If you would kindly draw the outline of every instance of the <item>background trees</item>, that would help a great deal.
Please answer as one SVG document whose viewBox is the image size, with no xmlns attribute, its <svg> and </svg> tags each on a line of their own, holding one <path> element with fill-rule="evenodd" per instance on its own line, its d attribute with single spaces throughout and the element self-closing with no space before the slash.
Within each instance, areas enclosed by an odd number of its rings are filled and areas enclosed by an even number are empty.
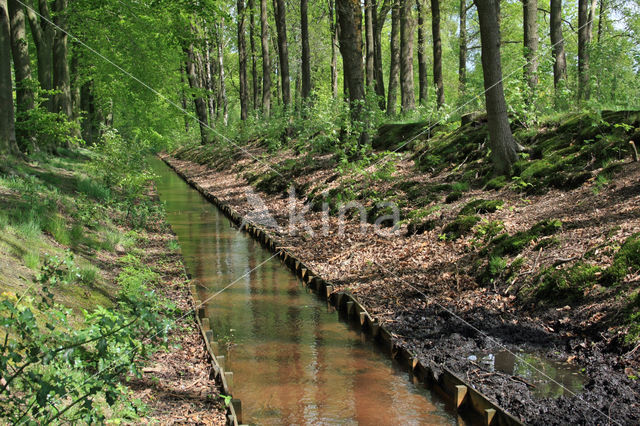
<svg viewBox="0 0 640 426">
<path fill-rule="evenodd" d="M 15 92 L 16 106 L 3 109 L 3 120 L 17 128 L 17 139 L 23 152 L 45 144 L 36 134 L 44 123 L 59 123 L 58 139 L 63 139 L 64 121 L 82 121 L 83 134 L 97 133 L 100 126 L 116 126 L 123 134 L 163 141 L 197 137 L 204 143 L 220 140 L 226 126 L 245 121 L 300 114 L 299 105 L 315 93 L 309 114 L 321 114 L 341 94 L 352 102 L 346 105 L 332 104 L 330 108 L 352 108 L 351 114 L 333 114 L 333 120 L 346 115 L 372 129 L 380 123 L 382 110 L 392 119 L 400 112 L 403 120 L 453 119 L 469 112 L 495 109 L 484 96 L 486 75 L 481 57 L 481 28 L 475 4 L 465 0 L 368 0 L 364 1 L 304 0 L 288 4 L 282 0 L 221 0 L 140 2 L 43 0 L 24 2 L 6 0 L 8 61 L 3 61 L 4 106 L 13 100 L 6 87 Z M 496 16 L 501 32 L 500 56 L 504 70 L 504 96 L 507 113 L 528 123 L 543 115 L 576 108 L 578 99 L 582 108 L 636 108 L 640 92 L 638 81 L 640 12 L 637 2 L 581 0 L 526 0 L 522 2 L 501 2 L 501 14 Z M 363 131 L 363 126 L 343 122 L 344 136 Z M 188 109 L 187 127 L 175 105 Z M 10 127 L 2 126 L 5 136 Z"/>
</svg>

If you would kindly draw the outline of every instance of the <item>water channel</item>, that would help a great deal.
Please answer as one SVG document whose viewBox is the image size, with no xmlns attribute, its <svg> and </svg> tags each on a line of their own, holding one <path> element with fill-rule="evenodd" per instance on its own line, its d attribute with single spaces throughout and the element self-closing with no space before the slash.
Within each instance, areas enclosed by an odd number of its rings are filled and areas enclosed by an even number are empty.
<svg viewBox="0 0 640 426">
<path fill-rule="evenodd" d="M 226 370 L 234 372 L 233 396 L 242 400 L 243 422 L 247 424 L 369 424 L 374 425 L 443 424 L 459 424 L 463 421 L 435 395 L 419 384 L 414 384 L 409 375 L 396 366 L 359 332 L 338 318 L 336 313 L 300 283 L 293 274 L 257 242 L 233 227 L 225 215 L 188 185 L 160 160 L 153 158 L 151 162 L 157 177 L 156 183 L 160 198 L 165 203 L 168 221 L 177 235 L 188 271 L 198 283 L 201 299 L 206 300 L 222 288 L 234 284 L 206 303 L 206 310 L 222 355 L 226 356 Z"/>
</svg>

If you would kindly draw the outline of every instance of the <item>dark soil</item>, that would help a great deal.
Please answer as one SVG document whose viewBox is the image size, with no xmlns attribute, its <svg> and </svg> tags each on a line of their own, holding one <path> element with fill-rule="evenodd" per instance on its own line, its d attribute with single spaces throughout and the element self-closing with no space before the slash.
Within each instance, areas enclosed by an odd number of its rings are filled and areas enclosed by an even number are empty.
<svg viewBox="0 0 640 426">
<path fill-rule="evenodd" d="M 505 208 L 481 216 L 489 220 L 501 219 L 510 235 L 529 230 L 543 220 L 561 220 L 564 228 L 555 235 L 561 242 L 533 251 L 540 239 L 534 239 L 522 248 L 523 264 L 515 280 L 499 280 L 487 285 L 479 285 L 474 276 L 473 265 L 479 254 L 471 246 L 471 235 L 452 241 L 438 238 L 442 227 L 409 236 L 404 225 L 394 236 L 380 237 L 371 232 L 360 232 L 359 222 L 347 221 L 344 236 L 334 232 L 320 234 L 321 213 L 310 211 L 305 217 L 316 233 L 305 231 L 292 232 L 285 227 L 270 231 L 280 244 L 341 290 L 351 291 L 370 312 L 392 330 L 398 342 L 413 350 L 436 370 L 443 365 L 449 367 L 522 421 L 532 424 L 640 424 L 640 380 L 634 379 L 638 374 L 640 351 L 624 340 L 629 326 L 617 321 L 626 305 L 626 299 L 609 290 L 596 287 L 585 289 L 585 297 L 577 301 L 558 300 L 544 301 L 525 296 L 531 277 L 560 259 L 559 269 L 610 239 L 620 243 L 640 228 L 640 192 L 635 190 L 640 174 L 638 164 L 626 164 L 614 185 L 600 194 L 585 186 L 568 192 L 552 190 L 543 195 L 532 195 L 524 202 L 521 195 L 505 190 L 493 196 L 505 201 Z M 471 353 L 497 351 L 506 349 L 516 353 L 522 351 L 553 360 L 570 362 L 587 377 L 583 392 L 574 396 L 567 392 L 559 398 L 535 398 L 528 384 L 512 375 L 488 371 L 468 358 Z M 244 215 L 257 213 L 247 204 L 245 191 L 251 187 L 242 176 L 249 170 L 253 173 L 266 172 L 263 165 L 250 159 L 241 160 L 232 170 L 225 166 L 216 170 L 184 160 L 170 159 L 171 163 L 201 186 Z M 455 219 L 462 208 L 474 199 L 488 199 L 486 191 L 470 190 L 438 215 L 438 223 L 446 224 Z M 285 225 L 289 215 L 287 200 L 280 193 L 271 195 L 259 193 L 278 224 Z M 300 176 L 296 183 L 333 181 L 334 170 L 327 169 Z M 401 162 L 399 169 L 400 180 L 410 180 L 411 166 Z M 622 290 L 637 288 L 637 282 L 632 275 L 625 282 Z M 337 218 L 330 217 L 330 229 L 337 229 Z M 611 259 L 604 253 L 598 260 L 605 265 Z M 297 208 L 302 209 L 303 199 L 297 201 Z"/>
</svg>

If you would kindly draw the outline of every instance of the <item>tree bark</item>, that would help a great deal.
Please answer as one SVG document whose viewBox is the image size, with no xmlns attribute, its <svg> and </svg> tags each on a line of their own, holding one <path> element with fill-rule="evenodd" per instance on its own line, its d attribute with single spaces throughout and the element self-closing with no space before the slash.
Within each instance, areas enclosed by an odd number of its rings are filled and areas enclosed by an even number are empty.
<svg viewBox="0 0 640 426">
<path fill-rule="evenodd" d="M 418 22 L 418 70 L 419 92 L 419 103 L 423 104 L 427 102 L 428 94 L 427 60 L 426 49 L 426 38 L 425 17 L 426 13 L 425 6 L 423 2 L 425 0 L 417 0 Z"/>
<path fill-rule="evenodd" d="M 53 87 L 53 50 L 54 28 L 51 24 L 51 17 L 47 0 L 38 0 L 38 10 L 42 18 L 38 17 L 32 2 L 28 3 L 26 9 L 30 27 L 36 48 L 38 80 L 41 88 L 45 90 L 51 90 Z M 53 111 L 53 101 L 48 99 L 44 104 L 49 111 Z"/>
<path fill-rule="evenodd" d="M 400 12 L 400 75 L 401 97 L 402 112 L 406 112 L 415 109 L 414 77 L 413 66 L 413 44 L 414 22 L 412 14 L 413 0 L 401 1 Z"/>
<path fill-rule="evenodd" d="M 262 59 L 262 83 L 262 111 L 265 117 L 269 117 L 270 113 L 271 99 L 271 67 L 269 47 L 269 32 L 267 10 L 267 0 L 261 0 L 261 10 L 260 14 L 261 26 L 261 37 Z"/>
<path fill-rule="evenodd" d="M 445 102 L 444 88 L 442 66 L 442 47 L 440 25 L 440 4 L 439 0 L 431 0 L 432 18 L 433 55 L 434 59 L 433 65 L 434 83 L 436 90 L 436 95 L 437 107 L 439 108 L 443 106 Z"/>
<path fill-rule="evenodd" d="M 328 3 L 330 24 L 331 42 L 331 60 L 330 65 L 331 79 L 332 95 L 335 100 L 338 96 L 338 75 L 337 62 L 338 40 L 338 32 L 337 28 L 336 19 L 334 15 L 335 9 L 335 4 L 334 0 L 329 0 Z"/>
<path fill-rule="evenodd" d="M 193 47 L 192 45 L 184 49 L 184 53 L 186 54 L 186 69 L 187 77 L 192 94 L 196 112 L 196 115 L 199 125 L 201 137 L 201 143 L 204 145 L 208 143 L 208 126 L 207 107 L 204 99 L 201 94 L 202 88 L 199 84 L 196 66 L 196 60 Z"/>
<path fill-rule="evenodd" d="M 8 9 L 7 0 L 0 0 L 0 155 L 14 154 L 18 152 L 16 143 L 14 113 L 12 81 L 11 72 L 11 47 L 10 24 Z"/>
<path fill-rule="evenodd" d="M 567 77 L 567 65 L 564 44 L 564 39 L 562 29 L 562 0 L 550 0 L 550 36 L 552 47 L 552 54 L 554 58 L 554 64 L 553 68 L 554 72 L 554 87 L 558 90 L 558 86 L 561 81 L 566 81 Z"/>
<path fill-rule="evenodd" d="M 180 66 L 181 86 L 181 104 L 183 112 L 184 119 L 185 125 L 185 132 L 188 133 L 190 128 L 189 123 L 190 120 L 188 112 L 188 107 L 187 100 L 185 92 L 185 81 L 184 76 L 186 72 L 186 66 Z"/>
<path fill-rule="evenodd" d="M 589 80 L 590 54 L 590 43 L 592 39 L 592 32 L 593 20 L 595 12 L 595 8 L 597 0 L 579 0 L 578 3 L 578 99 L 582 101 L 590 98 Z"/>
<path fill-rule="evenodd" d="M 362 120 L 362 103 L 365 97 L 363 67 L 362 66 L 362 44 L 361 9 L 359 0 L 336 0 L 336 7 L 339 25 L 340 49 L 342 55 L 345 75 L 346 79 L 351 107 L 351 115 L 354 122 Z M 361 141 L 365 141 L 367 137 L 364 131 L 361 137 Z"/>
<path fill-rule="evenodd" d="M 499 0 L 474 0 L 478 13 L 481 38 L 483 75 L 484 79 L 485 95 L 489 132 L 489 145 L 491 149 L 491 154 L 495 169 L 498 173 L 507 174 L 511 172 L 512 165 L 517 159 L 517 146 L 511 132 L 504 95 L 502 80 L 501 55 L 500 51 L 501 41 L 498 16 L 499 16 Z"/>
<path fill-rule="evenodd" d="M 467 70 L 466 66 L 468 49 L 467 40 L 467 0 L 460 0 L 459 21 L 460 30 L 459 31 L 459 63 L 458 72 L 459 92 L 462 97 L 466 91 L 466 84 L 467 78 L 466 74 Z"/>
<path fill-rule="evenodd" d="M 68 0 L 55 0 L 55 17 L 54 22 L 57 27 L 55 33 L 53 44 L 53 88 L 60 92 L 53 97 L 54 112 L 62 112 L 67 118 L 72 119 L 72 109 L 70 79 L 68 55 L 68 37 L 66 31 L 66 17 Z"/>
<path fill-rule="evenodd" d="M 257 73 L 256 47 L 255 44 L 255 0 L 249 0 L 248 5 L 250 17 L 249 29 L 250 47 L 252 75 L 252 98 L 253 104 L 252 106 L 255 111 L 258 107 L 260 100 L 260 88 L 259 79 Z"/>
<path fill-rule="evenodd" d="M 16 89 L 16 104 L 18 112 L 24 112 L 34 108 L 34 94 L 29 84 L 31 77 L 31 71 L 28 44 L 26 34 L 25 11 L 23 5 L 14 0 L 9 0 L 8 5 L 10 21 L 11 41 L 11 47 L 14 66 Z"/>
<path fill-rule="evenodd" d="M 222 106 L 222 112 L 223 120 L 225 127 L 228 123 L 228 102 L 226 94 L 226 88 L 224 66 L 224 50 L 222 32 L 222 23 L 219 23 L 216 30 L 216 38 L 218 62 L 219 84 L 220 84 L 218 104 L 218 115 L 220 115 L 220 106 Z"/>
<path fill-rule="evenodd" d="M 524 39 L 524 54 L 526 62 L 524 69 L 525 77 L 530 91 L 529 100 L 531 102 L 534 96 L 535 90 L 538 83 L 538 60 L 537 55 L 539 42 L 537 17 L 538 5 L 538 0 L 523 0 L 523 17 Z"/>
<path fill-rule="evenodd" d="M 377 4 L 376 0 L 372 0 L 372 4 L 374 37 L 374 66 L 375 90 L 379 100 L 379 106 L 383 111 L 386 105 L 385 98 L 385 90 L 383 66 L 382 53 L 382 33 L 387 16 L 391 8 L 391 0 L 383 0 L 383 4 L 378 12 L 377 8 Z"/>
<path fill-rule="evenodd" d="M 308 101 L 311 94 L 311 65 L 309 39 L 308 16 L 308 0 L 301 0 L 300 4 L 301 24 L 301 54 L 302 52 L 301 71 L 302 78 L 301 85 L 301 96 L 304 102 Z"/>
<path fill-rule="evenodd" d="M 245 19 L 245 7 L 244 0 L 237 0 L 237 29 L 239 72 L 239 92 L 241 111 L 241 120 L 246 120 L 248 117 L 249 97 L 247 79 L 247 62 L 246 41 L 245 34 L 246 30 Z"/>
<path fill-rule="evenodd" d="M 390 66 L 388 92 L 387 105 L 387 115 L 392 116 L 396 114 L 397 93 L 399 83 L 400 61 L 400 49 L 399 45 L 400 29 L 400 0 L 393 0 L 392 11 L 392 23 L 390 41 Z"/>
<path fill-rule="evenodd" d="M 32 132 L 20 125 L 28 118 L 24 114 L 34 109 L 34 93 L 31 84 L 31 70 L 28 45 L 26 36 L 25 7 L 15 0 L 8 0 L 8 6 L 10 25 L 11 47 L 14 67 L 16 90 L 16 137 L 19 147 L 22 151 L 26 151 L 30 148 L 37 149 L 36 142 Z"/>
<path fill-rule="evenodd" d="M 375 53 L 374 46 L 373 25 L 372 0 L 364 0 L 365 33 L 365 40 L 366 54 L 365 56 L 366 84 L 369 88 L 373 88 L 375 83 L 374 76 L 374 59 Z"/>
<path fill-rule="evenodd" d="M 97 137 L 98 129 L 96 125 L 96 117 L 97 119 L 95 104 L 95 99 L 93 93 L 93 80 L 88 80 L 80 88 L 80 109 L 86 113 L 85 117 L 82 123 L 82 138 L 87 144 L 92 145 L 97 141 Z"/>
<path fill-rule="evenodd" d="M 207 96 L 206 98 L 207 102 L 209 122 L 212 128 L 215 122 L 216 104 L 214 95 L 215 93 L 215 89 L 213 73 L 212 54 L 212 44 L 207 36 L 205 43 L 205 55 L 204 59 L 205 75 L 205 86 L 207 90 Z"/>
<path fill-rule="evenodd" d="M 279 68 L 281 80 L 282 94 L 282 101 L 286 109 L 291 102 L 290 77 L 289 67 L 288 48 L 286 25 L 286 15 L 285 0 L 274 0 L 275 17 L 278 42 Z"/>
</svg>

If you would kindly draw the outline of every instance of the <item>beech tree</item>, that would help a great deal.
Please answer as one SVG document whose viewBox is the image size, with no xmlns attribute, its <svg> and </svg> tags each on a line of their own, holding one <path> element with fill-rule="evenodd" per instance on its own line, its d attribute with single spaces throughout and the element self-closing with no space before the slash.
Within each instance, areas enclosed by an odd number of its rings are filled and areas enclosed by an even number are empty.
<svg viewBox="0 0 640 426">
<path fill-rule="evenodd" d="M 431 0 L 432 20 L 433 53 L 433 75 L 436 92 L 437 107 L 439 108 L 443 106 L 445 102 L 444 85 L 442 69 L 442 44 L 440 30 L 440 4 L 439 0 Z"/>
<path fill-rule="evenodd" d="M 301 60 L 302 74 L 301 95 L 304 100 L 308 100 L 311 94 L 311 56 L 309 42 L 308 13 L 308 0 L 301 0 L 300 6 L 301 38 Z"/>
<path fill-rule="evenodd" d="M 517 159 L 517 145 L 512 134 L 507 113 L 507 106 L 504 95 L 500 47 L 501 41 L 499 22 L 499 0 L 474 0 L 477 9 L 480 27 L 482 56 L 482 66 L 484 79 L 485 95 L 489 132 L 489 144 L 494 165 L 497 172 L 503 174 L 510 173 L 512 165 Z"/>
<path fill-rule="evenodd" d="M 15 130 L 14 114 L 13 95 L 11 73 L 11 53 L 10 24 L 7 0 L 0 0 L 0 156 L 17 152 Z"/>
<path fill-rule="evenodd" d="M 249 99 L 247 76 L 247 57 L 245 33 L 246 32 L 245 13 L 245 5 L 244 0 L 237 0 L 237 33 L 238 45 L 239 75 L 239 86 L 241 119 L 245 121 L 248 117 Z"/>
<path fill-rule="evenodd" d="M 67 15 L 68 0 L 55 0 L 55 9 L 54 22 L 56 26 L 53 41 L 53 88 L 58 91 L 53 98 L 54 111 L 63 113 L 67 118 L 71 119 L 73 114 L 72 109 L 70 76 L 69 69 L 68 52 Z"/>
<path fill-rule="evenodd" d="M 27 3 L 28 6 L 26 10 L 30 28 L 36 49 L 37 59 L 37 66 L 38 80 L 41 88 L 45 90 L 51 90 L 53 87 L 53 43 L 55 32 L 52 22 L 48 2 L 47 0 L 38 0 L 37 9 L 32 2 Z M 53 102 L 48 100 L 45 104 L 50 111 L 53 111 Z"/>
<path fill-rule="evenodd" d="M 34 109 L 34 94 L 30 85 L 31 77 L 31 70 L 29 52 L 26 34 L 26 27 L 24 6 L 19 3 L 15 0 L 9 0 L 8 7 L 10 19 L 11 35 L 11 46 L 15 75 L 16 92 L 17 120 L 24 120 L 24 112 Z M 18 137 L 18 141 L 24 151 L 26 147 L 29 136 L 21 133 Z"/>
<path fill-rule="evenodd" d="M 554 72 L 554 87 L 557 89 L 560 82 L 567 79 L 567 67 L 562 26 L 562 0 L 550 0 L 550 38 L 552 46 L 552 52 L 554 60 L 553 70 Z"/>
<path fill-rule="evenodd" d="M 285 109 L 291 102 L 290 79 L 289 64 L 289 60 L 287 34 L 286 13 L 285 0 L 274 0 L 274 8 L 278 42 L 279 70 L 282 94 L 282 99 Z"/>
<path fill-rule="evenodd" d="M 537 20 L 538 4 L 538 0 L 523 0 L 523 17 L 524 39 L 524 52 L 526 61 L 525 68 L 525 77 L 532 97 L 538 83 L 538 78 L 537 74 L 538 70 L 538 46 L 539 42 L 538 31 L 538 24 Z"/>
<path fill-rule="evenodd" d="M 399 83 L 400 63 L 400 45 L 399 41 L 400 35 L 400 0 L 393 0 L 392 11 L 392 23 L 390 41 L 390 63 L 389 80 L 388 93 L 387 108 L 386 110 L 388 115 L 396 115 L 397 92 Z"/>
<path fill-rule="evenodd" d="M 271 66 L 269 48 L 269 35 L 267 9 L 267 0 L 260 0 L 261 39 L 262 57 L 262 111 L 265 117 L 269 117 L 271 104 Z"/>
<path fill-rule="evenodd" d="M 414 79 L 413 62 L 414 58 L 413 49 L 413 37 L 415 25 L 412 14 L 413 0 L 400 1 L 400 78 L 402 111 L 405 112 L 415 109 Z"/>
<path fill-rule="evenodd" d="M 416 1 L 418 16 L 418 70 L 419 92 L 419 101 L 421 104 L 427 102 L 428 92 L 427 64 L 426 43 L 427 41 L 425 23 L 425 18 L 426 12 L 424 4 L 423 5 L 424 0 L 418 0 Z"/>
<path fill-rule="evenodd" d="M 590 98 L 589 79 L 590 55 L 589 51 L 592 38 L 593 19 L 594 19 L 597 0 L 579 0 L 578 3 L 578 100 L 587 100 Z"/>
</svg>

